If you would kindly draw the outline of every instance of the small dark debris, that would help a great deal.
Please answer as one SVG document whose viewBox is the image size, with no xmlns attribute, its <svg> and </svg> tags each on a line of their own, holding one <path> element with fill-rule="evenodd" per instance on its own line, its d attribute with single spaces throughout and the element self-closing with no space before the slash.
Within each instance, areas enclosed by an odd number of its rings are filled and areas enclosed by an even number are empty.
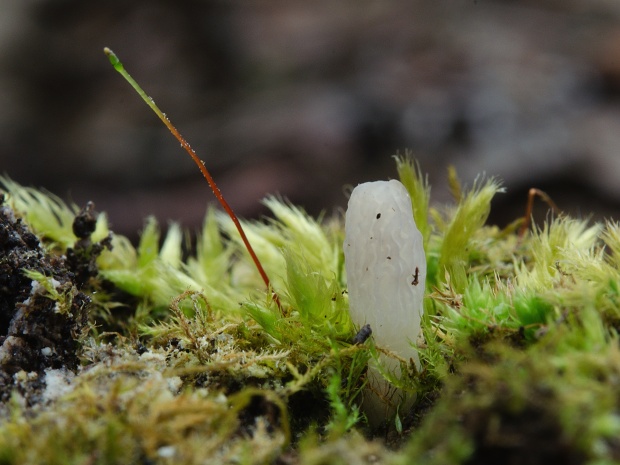
<svg viewBox="0 0 620 465">
<path fill-rule="evenodd" d="M 367 324 L 363 326 L 353 338 L 352 340 L 352 344 L 362 344 L 371 336 L 372 332 L 372 330 L 369 324 Z"/>
<path fill-rule="evenodd" d="M 256 425 L 256 420 L 260 417 L 264 418 L 268 431 L 271 435 L 281 427 L 281 419 L 282 415 L 279 406 L 262 395 L 253 395 L 250 400 L 249 404 L 239 412 L 239 416 L 240 426 L 239 433 L 244 436 L 252 436 Z"/>
<path fill-rule="evenodd" d="M 95 206 L 93 202 L 89 201 L 84 208 L 82 208 L 75 218 L 72 227 L 74 234 L 81 239 L 89 238 L 91 234 L 95 231 L 98 215 L 96 211 L 94 210 Z"/>
<path fill-rule="evenodd" d="M 95 211 L 93 202 L 88 202 L 86 206 L 77 214 L 72 225 L 74 234 L 79 238 L 72 248 L 68 248 L 66 252 L 67 262 L 68 267 L 75 274 L 75 282 L 80 289 L 92 278 L 98 274 L 98 269 L 96 264 L 96 260 L 103 250 L 112 248 L 111 242 L 113 238 L 109 234 L 102 242 L 92 243 L 90 236 L 95 229 L 98 215 Z"/>
<path fill-rule="evenodd" d="M 417 286 L 419 283 L 419 269 L 417 266 L 413 275 L 413 279 L 411 283 L 412 285 Z"/>
</svg>

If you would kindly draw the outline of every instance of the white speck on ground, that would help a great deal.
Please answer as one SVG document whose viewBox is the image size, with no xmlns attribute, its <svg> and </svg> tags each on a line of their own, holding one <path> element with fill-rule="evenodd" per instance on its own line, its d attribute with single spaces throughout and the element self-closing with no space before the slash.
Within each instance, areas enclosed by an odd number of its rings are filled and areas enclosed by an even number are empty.
<svg viewBox="0 0 620 465">
<path fill-rule="evenodd" d="M 46 369 L 44 379 L 46 386 L 42 396 L 45 401 L 52 401 L 70 392 L 73 388 L 71 381 L 75 376 L 73 373 L 66 369 L 62 368 L 60 369 Z"/>
</svg>

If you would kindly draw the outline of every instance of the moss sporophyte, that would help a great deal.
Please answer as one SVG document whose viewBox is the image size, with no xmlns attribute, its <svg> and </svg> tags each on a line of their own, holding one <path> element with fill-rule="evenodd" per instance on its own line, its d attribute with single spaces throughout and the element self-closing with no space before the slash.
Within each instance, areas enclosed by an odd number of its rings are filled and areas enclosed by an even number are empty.
<svg viewBox="0 0 620 465">
<path fill-rule="evenodd" d="M 114 53 L 114 52 L 105 46 L 104 52 L 108 57 L 114 69 L 120 73 L 130 84 L 147 104 L 166 126 L 190 156 L 200 170 L 213 192 L 218 201 L 232 220 L 248 252 L 251 256 L 267 288 L 270 288 L 270 281 L 260 261 L 256 255 L 236 215 L 223 196 L 205 165 L 204 161 L 200 160 L 195 152 L 166 116 L 157 106 L 152 98 L 148 96 L 124 68 L 123 64 Z M 273 298 L 277 305 L 280 306 L 279 299 L 276 293 L 273 293 Z"/>
<path fill-rule="evenodd" d="M 493 197 L 503 190 L 497 180 L 479 178 L 470 189 L 462 187 L 453 170 L 449 176 L 454 203 L 431 208 L 429 183 L 410 156 L 396 156 L 397 180 L 362 185 L 353 190 L 346 216 L 316 219 L 280 198 L 265 199 L 273 219 L 249 223 L 210 208 L 190 254 L 180 225 L 172 224 L 163 238 L 156 220 L 147 218 L 138 245 L 110 231 L 105 214 L 97 214 L 91 204 L 81 209 L 50 194 L 2 178 L 4 196 L 0 211 L 0 464 L 154 463 L 197 464 L 211 463 L 382 464 L 613 463 L 620 462 L 620 353 L 616 329 L 620 327 L 620 227 L 617 223 L 593 224 L 560 214 L 541 225 L 531 225 L 528 213 L 503 229 L 485 224 Z M 114 67 L 123 67 L 109 52 Z"/>
</svg>

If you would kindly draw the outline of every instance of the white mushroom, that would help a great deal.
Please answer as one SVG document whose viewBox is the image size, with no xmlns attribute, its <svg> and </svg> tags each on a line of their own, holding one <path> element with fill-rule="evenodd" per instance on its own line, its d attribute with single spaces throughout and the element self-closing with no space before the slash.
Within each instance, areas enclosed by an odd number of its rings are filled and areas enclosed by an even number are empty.
<svg viewBox="0 0 620 465">
<path fill-rule="evenodd" d="M 411 200 L 406 189 L 398 180 L 361 183 L 352 192 L 346 213 L 344 250 L 351 318 L 360 327 L 366 324 L 370 325 L 376 345 L 392 352 L 403 359 L 419 361 L 417 353 L 413 347 L 419 335 L 426 276 L 426 263 L 422 236 L 414 221 Z M 371 362 L 368 373 L 369 387 L 365 392 L 362 407 L 372 425 L 378 425 L 394 414 L 397 405 L 407 401 L 404 394 L 386 382 L 375 362 Z M 393 357 L 380 356 L 379 362 L 384 369 L 400 377 L 400 363 Z"/>
</svg>

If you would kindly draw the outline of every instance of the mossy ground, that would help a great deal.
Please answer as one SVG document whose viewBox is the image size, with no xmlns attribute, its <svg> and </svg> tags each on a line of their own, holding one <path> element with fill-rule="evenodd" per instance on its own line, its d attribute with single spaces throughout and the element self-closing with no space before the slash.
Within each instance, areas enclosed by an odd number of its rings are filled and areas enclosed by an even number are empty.
<svg viewBox="0 0 620 465">
<path fill-rule="evenodd" d="M 342 249 L 342 218 L 314 219 L 278 198 L 266 199 L 274 219 L 244 227 L 272 282 L 280 303 L 264 288 L 228 219 L 210 210 L 191 252 L 179 226 L 171 225 L 163 241 L 155 220 L 148 219 L 137 247 L 109 231 L 105 215 L 96 216 L 91 205 L 79 210 L 50 195 L 4 180 L 5 199 L 0 226 L 2 314 L 0 318 L 0 373 L 1 377 L 0 464 L 208 463 L 361 464 L 620 463 L 620 351 L 616 329 L 620 326 L 620 226 L 611 221 L 603 225 L 558 215 L 521 233 L 522 218 L 505 229 L 485 225 L 492 198 L 502 190 L 495 179 L 480 179 L 467 191 L 452 174 L 454 205 L 430 209 L 430 188 L 410 158 L 398 157 L 397 172 L 412 196 L 416 222 L 424 237 L 428 266 L 423 337 L 418 343 L 422 370 L 410 369 L 402 379 L 389 379 L 398 387 L 417 392 L 416 404 L 376 431 L 369 431 L 356 405 L 363 394 L 366 361 L 382 350 L 370 340 L 353 345 L 356 329 L 349 319 Z"/>
</svg>

